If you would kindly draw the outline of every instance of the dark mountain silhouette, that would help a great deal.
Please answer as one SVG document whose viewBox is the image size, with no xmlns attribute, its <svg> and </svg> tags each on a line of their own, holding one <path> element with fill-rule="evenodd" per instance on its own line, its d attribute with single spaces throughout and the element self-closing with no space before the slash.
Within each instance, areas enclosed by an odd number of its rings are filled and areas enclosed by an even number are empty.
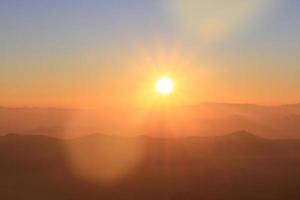
<svg viewBox="0 0 300 200">
<path fill-rule="evenodd" d="M 59 200 L 72 199 L 104 199 L 108 200 L 131 199 L 162 199 L 166 200 L 195 199 L 227 200 L 232 199 L 288 200 L 299 199 L 300 193 L 300 140 L 274 140 L 263 138 L 244 131 L 239 131 L 228 135 L 212 137 L 158 138 L 146 136 L 128 137 L 120 137 L 101 134 L 95 134 L 73 139 L 64 140 L 45 136 L 37 135 L 24 136 L 15 134 L 10 134 L 0 137 L 0 199 L 11 200 L 17 200 L 54 199 Z"/>
<path fill-rule="evenodd" d="M 10 132 L 21 134 L 39 134 L 60 137 L 74 137 L 86 135 L 86 133 L 100 132 L 111 133 L 124 133 L 135 135 L 141 134 L 146 134 L 150 136 L 161 136 L 160 132 L 164 131 L 167 137 L 174 135 L 180 136 L 182 132 L 190 134 L 185 136 L 215 136 L 220 135 L 238 130 L 247 130 L 255 133 L 260 136 L 270 138 L 300 138 L 300 104 L 296 104 L 277 106 L 263 106 L 251 104 L 208 103 L 197 104 L 199 105 L 176 107 L 172 108 L 172 114 L 164 113 L 160 110 L 155 110 L 150 112 L 142 109 L 135 109 L 131 108 L 120 110 L 116 109 L 93 110 L 62 109 L 52 108 L 0 108 L 0 135 L 4 135 Z M 171 127 L 166 126 L 167 123 Z"/>
<path fill-rule="evenodd" d="M 233 133 L 226 135 L 222 136 L 225 138 L 223 139 L 239 140 L 262 140 L 265 138 L 259 137 L 257 136 L 244 130 L 239 130 L 241 131 L 237 131 Z"/>
</svg>

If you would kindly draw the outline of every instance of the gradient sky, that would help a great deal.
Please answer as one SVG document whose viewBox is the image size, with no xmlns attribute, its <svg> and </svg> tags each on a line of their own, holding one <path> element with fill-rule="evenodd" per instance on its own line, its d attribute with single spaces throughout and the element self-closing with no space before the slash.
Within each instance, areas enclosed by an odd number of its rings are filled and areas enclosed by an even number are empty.
<svg viewBox="0 0 300 200">
<path fill-rule="evenodd" d="M 25 1 L 9 0 L 0 0 L 0 105 L 7 106 L 72 106 L 89 107 L 105 105 L 133 104 L 144 99 L 149 99 L 147 91 L 160 74 L 171 74 L 187 104 L 210 101 L 217 102 L 225 102 L 271 104 L 298 103 L 300 98 L 300 0 L 294 0 L 158 0 L 64 0 L 29 0 Z"/>
</svg>

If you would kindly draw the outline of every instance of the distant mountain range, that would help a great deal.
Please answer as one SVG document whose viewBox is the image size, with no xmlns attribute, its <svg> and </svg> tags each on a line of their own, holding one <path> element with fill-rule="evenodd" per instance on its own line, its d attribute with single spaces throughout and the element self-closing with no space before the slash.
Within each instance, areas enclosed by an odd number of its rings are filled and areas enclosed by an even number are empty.
<svg viewBox="0 0 300 200">
<path fill-rule="evenodd" d="M 94 200 L 98 199 L 115 200 L 139 199 L 148 200 L 159 199 L 174 200 L 187 199 L 191 200 L 202 199 L 227 200 L 231 199 L 258 200 L 289 200 L 298 199 L 300 194 L 300 140 L 272 139 L 263 138 L 244 131 L 239 131 L 227 135 L 211 137 L 159 138 L 150 136 L 122 137 L 99 134 L 94 134 L 74 139 L 65 140 L 41 135 L 26 135 L 10 134 L 0 137 L 0 199 L 11 200 L 33 200 L 41 199 L 46 200 L 85 199 Z"/>
<path fill-rule="evenodd" d="M 0 108 L 0 135 L 4 135 L 8 133 L 29 134 L 40 134 L 58 137 L 74 137 L 81 136 L 96 132 L 100 132 L 117 135 L 147 135 L 159 137 L 168 136 L 213 136 L 220 135 L 237 130 L 246 130 L 263 137 L 272 138 L 300 138 L 300 104 L 296 104 L 277 106 L 262 106 L 251 104 L 204 103 L 197 105 L 176 107 L 165 109 L 118 109 L 84 110 L 47 108 Z"/>
</svg>

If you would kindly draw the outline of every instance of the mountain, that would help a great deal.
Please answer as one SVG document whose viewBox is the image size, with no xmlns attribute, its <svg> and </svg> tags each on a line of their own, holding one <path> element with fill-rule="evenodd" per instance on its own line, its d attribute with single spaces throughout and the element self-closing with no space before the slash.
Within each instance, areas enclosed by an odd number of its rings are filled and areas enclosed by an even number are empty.
<svg viewBox="0 0 300 200">
<path fill-rule="evenodd" d="M 257 136 L 244 130 L 239 130 L 241 131 L 237 131 L 233 133 L 226 135 L 222 136 L 225 138 L 223 139 L 239 140 L 263 140 L 263 138 Z"/>
<path fill-rule="evenodd" d="M 265 106 L 249 104 L 209 103 L 203 103 L 198 105 L 188 106 L 175 106 L 170 109 L 155 109 L 151 110 L 127 108 L 121 109 L 78 110 L 74 109 L 40 108 L 0 108 L 0 135 L 4 135 L 11 132 L 22 134 L 40 134 L 64 138 L 76 137 L 85 135 L 88 133 L 101 132 L 119 134 L 131 136 L 143 134 L 156 137 L 161 136 L 169 137 L 172 136 L 178 137 L 185 136 L 215 136 L 230 132 L 237 130 L 245 130 L 255 133 L 261 137 L 272 138 L 300 138 L 300 104 L 296 104 L 277 106 Z"/>
<path fill-rule="evenodd" d="M 146 136 L 128 137 L 121 137 L 102 134 L 94 134 L 73 139 L 61 139 L 39 135 L 19 135 L 13 133 L 0 137 L 0 199 L 10 200 L 61 199 L 103 199 L 112 200 L 141 199 L 145 200 L 160 199 L 174 200 L 185 199 L 208 199 L 221 200 L 238 199 L 287 200 L 298 199 L 300 184 L 299 180 L 300 168 L 300 140 L 284 139 L 268 139 L 260 137 L 245 131 L 238 131 L 231 134 L 212 137 L 204 137 L 158 138 Z"/>
</svg>

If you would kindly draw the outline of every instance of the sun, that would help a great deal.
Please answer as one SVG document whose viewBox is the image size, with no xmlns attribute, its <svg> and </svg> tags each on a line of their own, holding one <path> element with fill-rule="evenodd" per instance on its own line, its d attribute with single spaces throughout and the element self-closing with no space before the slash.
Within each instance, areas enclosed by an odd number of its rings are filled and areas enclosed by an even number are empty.
<svg viewBox="0 0 300 200">
<path fill-rule="evenodd" d="M 162 77 L 156 82 L 156 91 L 161 94 L 163 95 L 167 95 L 171 93 L 173 91 L 174 87 L 174 83 L 172 79 L 166 76 Z"/>
</svg>

